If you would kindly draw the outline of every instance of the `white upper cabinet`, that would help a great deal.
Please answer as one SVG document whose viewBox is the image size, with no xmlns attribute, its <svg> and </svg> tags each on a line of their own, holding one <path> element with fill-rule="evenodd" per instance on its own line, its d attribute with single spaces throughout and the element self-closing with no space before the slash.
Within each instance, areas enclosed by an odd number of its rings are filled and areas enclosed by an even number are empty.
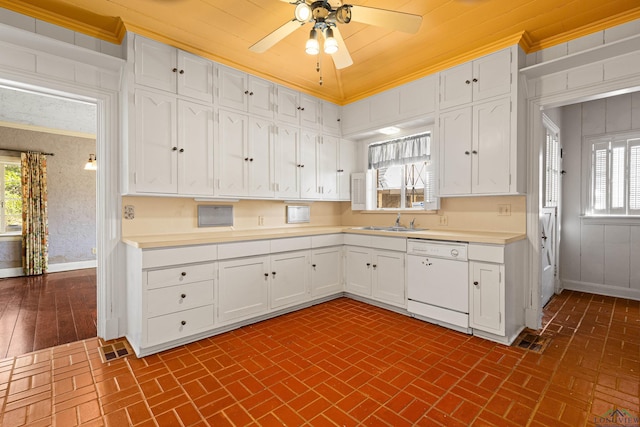
<svg viewBox="0 0 640 427">
<path fill-rule="evenodd" d="M 213 112 L 212 107 L 179 99 L 172 96 L 144 90 L 136 90 L 134 97 L 135 109 L 135 179 L 136 191 L 142 193 L 156 193 L 212 196 L 213 192 Z"/>
<path fill-rule="evenodd" d="M 339 170 L 339 139 L 333 136 L 325 135 L 319 140 L 318 151 L 318 178 L 319 192 L 323 200 L 338 200 L 339 196 L 338 182 Z"/>
<path fill-rule="evenodd" d="M 209 103 L 213 102 L 213 63 L 208 60 L 158 42 L 135 35 L 134 45 L 135 59 L 134 65 L 135 83 L 203 101 Z"/>
<path fill-rule="evenodd" d="M 431 75 L 347 105 L 343 107 L 342 133 L 347 136 L 388 126 L 400 124 L 418 118 L 422 120 L 434 117 L 437 106 L 438 80 L 437 75 Z"/>
<path fill-rule="evenodd" d="M 357 152 L 355 143 L 347 140 L 341 139 L 339 143 L 338 170 L 338 199 L 344 201 L 351 201 L 351 175 L 356 169 L 356 156 Z"/>
<path fill-rule="evenodd" d="M 311 96 L 303 94 L 291 89 L 279 85 L 277 91 L 277 112 L 276 119 L 280 122 L 304 127 L 310 129 L 318 129 L 320 121 L 321 106 L 319 100 Z"/>
<path fill-rule="evenodd" d="M 322 127 L 323 133 L 328 134 L 339 136 L 341 135 L 341 107 L 335 104 L 325 101 L 321 101 L 321 111 Z"/>
<path fill-rule="evenodd" d="M 221 106 L 238 110 L 267 118 L 273 118 L 273 98 L 274 84 L 268 81 L 222 65 L 217 65 L 217 88 L 216 92 L 218 104 Z"/>
<path fill-rule="evenodd" d="M 273 139 L 272 124 L 267 120 L 251 117 L 241 113 L 219 110 L 218 137 L 215 144 L 216 172 L 216 194 L 222 196 L 248 196 L 270 198 L 274 196 L 273 175 Z"/>
<path fill-rule="evenodd" d="M 510 47 L 497 52 L 440 72 L 440 109 L 445 109 L 491 98 L 497 96 L 510 93 L 512 80 L 512 52 Z"/>
<path fill-rule="evenodd" d="M 300 175 L 300 198 L 305 199 L 318 199 L 322 197 L 318 176 L 318 146 L 320 137 L 317 132 L 302 129 L 300 143 L 300 161 L 299 165 Z"/>
<path fill-rule="evenodd" d="M 491 194 L 505 194 L 510 192 L 511 179 L 510 156 L 512 136 L 511 125 L 510 98 L 504 98 L 497 100 L 449 111 L 440 115 L 440 138 L 442 142 L 440 148 L 440 195 Z"/>
</svg>

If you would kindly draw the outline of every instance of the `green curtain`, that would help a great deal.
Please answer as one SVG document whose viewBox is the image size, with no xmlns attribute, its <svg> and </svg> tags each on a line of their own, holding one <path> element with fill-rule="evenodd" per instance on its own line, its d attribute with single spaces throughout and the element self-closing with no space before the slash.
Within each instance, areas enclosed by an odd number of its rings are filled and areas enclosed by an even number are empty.
<svg viewBox="0 0 640 427">
<path fill-rule="evenodd" d="M 22 235 L 22 261 L 24 273 L 28 276 L 46 273 L 48 266 L 48 232 L 46 155 L 28 152 L 21 155 L 22 186 L 22 214 L 23 218 Z"/>
</svg>

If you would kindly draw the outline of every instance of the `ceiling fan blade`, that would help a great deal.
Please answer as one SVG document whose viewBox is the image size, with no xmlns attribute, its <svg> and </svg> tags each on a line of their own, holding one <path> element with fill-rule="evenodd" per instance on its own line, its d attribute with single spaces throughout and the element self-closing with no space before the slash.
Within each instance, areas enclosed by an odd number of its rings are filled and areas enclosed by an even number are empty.
<svg viewBox="0 0 640 427">
<path fill-rule="evenodd" d="M 342 36 L 337 26 L 332 27 L 334 37 L 338 44 L 338 50 L 331 55 L 335 65 L 336 69 L 342 69 L 348 67 L 354 63 L 352 59 Z"/>
<path fill-rule="evenodd" d="M 263 53 L 270 48 L 300 27 L 305 24 L 295 20 L 293 20 L 286 23 L 250 47 L 249 50 L 253 52 L 259 53 Z"/>
<path fill-rule="evenodd" d="M 351 12 L 351 20 L 357 22 L 387 28 L 394 30 L 410 33 L 416 33 L 420 28 L 422 21 L 422 16 L 406 13 L 382 9 L 353 5 L 350 6 Z"/>
</svg>

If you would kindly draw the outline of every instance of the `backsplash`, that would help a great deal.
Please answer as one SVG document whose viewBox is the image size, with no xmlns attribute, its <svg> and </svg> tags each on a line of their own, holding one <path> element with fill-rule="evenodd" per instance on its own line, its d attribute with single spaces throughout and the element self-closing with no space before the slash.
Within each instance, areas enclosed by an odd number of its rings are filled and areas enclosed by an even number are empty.
<svg viewBox="0 0 640 427">
<path fill-rule="evenodd" d="M 392 225 L 398 212 L 381 213 L 373 212 L 352 212 L 350 202 L 316 202 L 309 204 L 311 212 L 309 223 L 297 224 L 286 224 L 286 204 L 281 201 L 257 200 L 245 200 L 233 203 L 234 209 L 234 227 L 198 228 L 197 219 L 197 205 L 202 204 L 214 204 L 213 202 L 197 202 L 193 199 L 160 197 L 138 197 L 128 196 L 123 198 L 122 205 L 133 206 L 135 210 L 135 219 L 122 219 L 122 233 L 124 237 L 163 234 L 194 233 L 209 233 L 219 231 L 289 227 L 371 225 Z M 433 229 L 438 228 L 526 233 L 526 196 L 497 196 L 495 197 L 468 197 L 443 199 L 439 212 L 402 212 L 401 224 L 407 225 L 415 217 L 415 227 Z M 503 211 L 508 206 L 509 215 L 499 215 L 501 209 Z M 222 201 L 215 204 L 228 205 L 230 203 Z"/>
</svg>

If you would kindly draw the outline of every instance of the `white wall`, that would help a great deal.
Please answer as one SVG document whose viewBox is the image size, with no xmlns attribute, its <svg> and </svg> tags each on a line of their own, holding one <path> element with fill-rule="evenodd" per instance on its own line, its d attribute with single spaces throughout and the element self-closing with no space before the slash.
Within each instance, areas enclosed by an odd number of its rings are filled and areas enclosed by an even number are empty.
<svg viewBox="0 0 640 427">
<path fill-rule="evenodd" d="M 608 133 L 635 130 L 640 131 L 640 92 L 628 94 L 562 107 L 561 139 L 564 151 L 563 168 L 567 173 L 563 176 L 562 189 L 562 223 L 560 249 L 560 277 L 565 288 L 640 299 L 640 219 L 607 219 L 583 218 L 583 200 L 585 196 L 585 185 L 582 176 L 583 139 L 587 137 Z"/>
</svg>

